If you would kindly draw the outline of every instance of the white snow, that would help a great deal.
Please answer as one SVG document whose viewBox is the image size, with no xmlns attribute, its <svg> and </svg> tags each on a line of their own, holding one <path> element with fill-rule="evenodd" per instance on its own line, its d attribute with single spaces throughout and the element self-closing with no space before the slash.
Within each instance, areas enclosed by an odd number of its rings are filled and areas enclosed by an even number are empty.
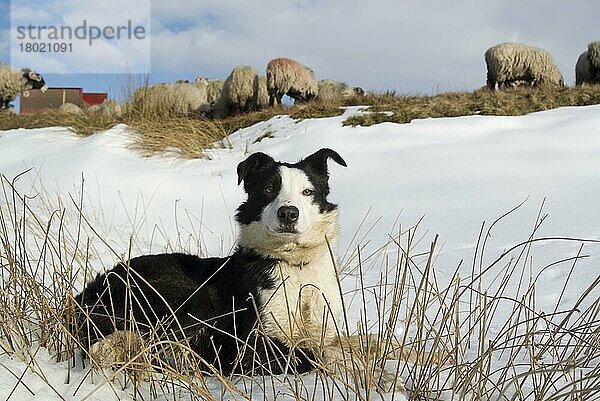
<svg viewBox="0 0 600 401">
<path fill-rule="evenodd" d="M 342 127 L 342 122 L 349 116 L 363 111 L 349 107 L 341 117 L 296 121 L 283 115 L 236 132 L 229 139 L 230 147 L 212 149 L 206 159 L 182 160 L 169 156 L 143 158 L 129 147 L 135 134 L 122 125 L 83 139 L 64 128 L 0 131 L 0 172 L 10 179 L 31 168 L 16 184 L 21 191 L 38 197 L 29 202 L 42 216 L 61 204 L 78 203 L 84 177 L 84 212 L 95 229 L 118 253 L 127 254 L 132 237 L 132 255 L 178 249 L 210 255 L 227 255 L 235 241 L 234 211 L 244 197 L 242 186 L 237 186 L 236 165 L 254 151 L 265 152 L 282 161 L 295 161 L 325 146 L 334 149 L 347 161 L 347 169 L 330 162 L 331 201 L 340 205 L 342 231 L 337 248 L 345 269 L 351 264 L 351 255 L 361 242 L 363 255 L 368 255 L 390 241 L 389 236 L 418 223 L 424 239 L 418 246 L 426 251 L 435 233 L 441 235 L 435 267 L 441 278 L 452 273 L 462 259 L 470 267 L 482 222 L 489 223 L 525 200 L 525 204 L 497 224 L 489 241 L 484 261 L 492 262 L 503 250 L 529 237 L 541 205 L 548 215 L 536 236 L 557 236 L 600 240 L 600 133 L 600 106 L 562 108 L 518 117 L 477 116 L 420 120 L 403 125 L 387 123 L 366 127 Z M 600 245 L 587 242 L 583 252 L 590 256 L 577 264 L 562 302 L 569 305 L 599 275 Z M 571 265 L 563 262 L 541 272 L 538 308 L 553 310 Z M 534 276 L 549 263 L 576 255 L 580 243 L 555 241 L 534 246 L 531 256 Z M 93 267 L 98 271 L 115 263 L 117 257 L 96 240 Z M 0 373 L 0 398 L 5 398 L 16 382 L 12 375 Z M 0 362 L 19 375 L 25 366 L 3 355 Z M 56 365 L 50 369 L 56 377 L 64 377 L 66 366 Z M 367 273 L 366 282 L 375 282 L 380 274 L 376 269 Z M 52 382 L 60 393 L 70 396 L 70 387 Z M 20 388 L 14 399 L 27 399 L 27 390 Z M 108 392 L 97 392 L 91 399 L 107 399 Z M 357 284 L 349 276 L 344 284 L 348 290 Z M 273 135 L 255 143 L 267 131 Z M 41 363 L 50 364 L 49 358 L 39 357 Z M 41 392 L 44 388 L 31 376 Z"/>
</svg>

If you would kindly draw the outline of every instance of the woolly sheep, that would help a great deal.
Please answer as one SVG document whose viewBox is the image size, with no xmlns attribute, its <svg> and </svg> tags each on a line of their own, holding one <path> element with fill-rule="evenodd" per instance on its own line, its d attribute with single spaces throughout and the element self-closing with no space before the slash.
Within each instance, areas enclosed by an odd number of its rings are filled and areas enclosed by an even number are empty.
<svg viewBox="0 0 600 401">
<path fill-rule="evenodd" d="M 81 108 L 75 104 L 71 103 L 64 103 L 58 108 L 59 112 L 63 113 L 64 114 L 77 114 L 81 113 Z"/>
<path fill-rule="evenodd" d="M 600 41 L 596 41 L 589 44 L 587 50 L 580 55 L 577 61 L 575 69 L 576 79 L 575 85 L 596 84 L 600 83 Z"/>
<path fill-rule="evenodd" d="M 10 102 L 14 101 L 17 97 L 21 95 L 25 97 L 29 96 L 29 92 L 32 90 L 38 89 L 44 92 L 48 89 L 42 76 L 36 72 L 27 68 L 20 70 L 14 69 L 8 65 L 4 64 L 0 64 L 0 109 L 10 109 Z"/>
<path fill-rule="evenodd" d="M 283 95 L 287 95 L 293 98 L 295 102 L 301 103 L 315 98 L 318 94 L 318 85 L 312 70 L 294 60 L 286 58 L 276 58 L 269 62 L 266 69 L 267 87 L 269 95 L 269 104 L 274 107 L 276 101 L 280 107 Z"/>
<path fill-rule="evenodd" d="M 317 98 L 323 100 L 347 99 L 356 96 L 360 96 L 364 95 L 364 91 L 359 87 L 351 87 L 345 83 L 337 81 L 331 80 L 319 80 L 318 83 L 318 94 Z"/>
<path fill-rule="evenodd" d="M 487 67 L 487 85 L 489 89 L 494 90 L 497 82 L 499 88 L 503 88 L 519 84 L 523 81 L 528 82 L 531 86 L 548 85 L 555 85 L 564 86 L 564 81 L 561 74 L 552 57 L 548 52 L 542 49 L 533 47 L 518 43 L 512 43 L 506 42 L 490 48 L 485 53 L 485 59 Z"/>
<path fill-rule="evenodd" d="M 600 41 L 593 41 L 595 42 L 591 42 L 588 46 L 588 56 L 590 61 L 594 67 L 595 68 L 600 69 Z"/>
<path fill-rule="evenodd" d="M 158 112 L 163 112 L 168 110 L 178 115 L 184 115 L 208 113 L 212 107 L 208 102 L 208 81 L 203 78 L 190 83 L 163 83 L 141 88 L 135 91 L 133 96 L 134 102 L 139 104 L 147 111 L 154 110 Z"/>
<path fill-rule="evenodd" d="M 208 103 L 212 106 L 214 106 L 220 97 L 225 81 L 226 80 L 218 79 L 216 80 L 210 80 L 208 83 L 208 88 L 207 97 Z"/>
<path fill-rule="evenodd" d="M 203 85 L 207 82 L 207 100 L 211 107 L 215 105 L 220 96 L 225 80 L 223 79 L 217 79 L 209 80 L 201 76 L 200 76 L 195 79 L 193 83 L 197 85 Z M 186 79 L 185 83 L 190 83 Z"/>
<path fill-rule="evenodd" d="M 122 114 L 122 108 L 120 104 L 114 100 L 105 100 L 103 103 L 95 105 L 90 106 L 86 110 L 88 114 L 93 114 L 98 113 L 105 117 L 120 117 Z"/>
<path fill-rule="evenodd" d="M 239 66 L 234 68 L 225 81 L 219 98 L 215 106 L 215 114 L 218 118 L 236 114 L 242 112 L 247 112 L 257 110 L 265 106 L 266 79 L 262 81 L 254 69 L 248 66 Z"/>
</svg>

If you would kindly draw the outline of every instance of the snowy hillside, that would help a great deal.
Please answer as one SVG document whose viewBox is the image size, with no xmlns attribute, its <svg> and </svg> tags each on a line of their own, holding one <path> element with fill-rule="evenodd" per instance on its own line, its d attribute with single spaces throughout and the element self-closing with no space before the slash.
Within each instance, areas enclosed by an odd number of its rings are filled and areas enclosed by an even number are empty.
<svg viewBox="0 0 600 401">
<path fill-rule="evenodd" d="M 208 255 L 227 255 L 235 243 L 234 211 L 245 195 L 237 184 L 236 165 L 251 153 L 260 150 L 282 161 L 296 161 L 320 148 L 333 148 L 347 161 L 347 169 L 331 162 L 331 200 L 339 205 L 342 230 L 337 249 L 345 275 L 343 286 L 349 292 L 359 283 L 355 272 L 357 248 L 370 268 L 365 274 L 366 284 L 377 282 L 382 272 L 382 252 L 392 256 L 397 250 L 385 248 L 402 232 L 418 224 L 414 253 L 429 251 L 430 242 L 439 234 L 433 266 L 441 285 L 449 283 L 456 268 L 466 278 L 470 277 L 483 223 L 486 231 L 494 221 L 518 205 L 522 205 L 498 222 L 486 239 L 485 252 L 479 261 L 485 267 L 514 245 L 529 238 L 540 217 L 544 218 L 534 237 L 560 237 L 567 240 L 545 240 L 528 250 L 527 277 L 537 277 L 538 289 L 535 309 L 552 312 L 560 298 L 560 306 L 569 307 L 600 274 L 600 244 L 569 239 L 600 240 L 600 105 L 557 109 L 518 117 L 479 116 L 417 120 L 405 125 L 387 123 L 364 127 L 342 127 L 342 122 L 350 115 L 366 112 L 359 107 L 348 108 L 343 116 L 299 121 L 281 115 L 232 134 L 227 142 L 231 146 L 211 150 L 207 159 L 181 160 L 172 155 L 144 158 L 129 148 L 134 134 L 124 125 L 83 139 L 63 128 L 0 131 L 0 171 L 9 181 L 24 172 L 15 183 L 19 191 L 32 197 L 28 203 L 38 215 L 48 218 L 55 209 L 69 210 L 64 220 L 72 232 L 78 231 L 76 205 L 83 203 L 83 213 L 96 233 L 90 244 L 91 266 L 96 272 L 114 264 L 118 257 L 95 236 L 103 238 L 117 254 L 130 255 L 180 250 Z M 5 355 L 0 357 L 0 398 L 8 397 L 25 365 Z M 72 386 L 63 385 L 67 365 L 53 365 L 48 355 L 38 354 L 56 392 L 69 397 L 73 392 Z M 25 375 L 34 393 L 58 397 L 32 373 Z M 495 288 L 498 272 L 484 277 L 484 285 Z M 20 386 L 12 399 L 26 399 L 32 395 Z M 89 399 L 109 399 L 111 392 L 103 389 Z M 572 272 L 573 260 L 582 244 L 585 258 L 578 260 Z M 505 312 L 499 311 L 494 329 L 500 330 Z M 351 319 L 359 320 L 358 306 L 351 312 Z M 595 287 L 591 299 L 598 298 L 600 290 Z M 86 395 L 95 385 L 86 383 Z M 10 369 L 14 375 L 4 373 L 2 369 Z"/>
</svg>

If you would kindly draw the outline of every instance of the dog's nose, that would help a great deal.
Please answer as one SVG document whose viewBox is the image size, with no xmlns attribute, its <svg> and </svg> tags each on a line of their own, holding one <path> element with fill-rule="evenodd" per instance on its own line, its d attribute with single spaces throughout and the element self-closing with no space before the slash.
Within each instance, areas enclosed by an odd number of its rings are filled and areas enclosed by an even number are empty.
<svg viewBox="0 0 600 401">
<path fill-rule="evenodd" d="M 289 225 L 297 222 L 299 215 L 299 211 L 297 207 L 293 206 L 283 206 L 278 209 L 277 214 L 278 219 L 282 224 Z"/>
</svg>

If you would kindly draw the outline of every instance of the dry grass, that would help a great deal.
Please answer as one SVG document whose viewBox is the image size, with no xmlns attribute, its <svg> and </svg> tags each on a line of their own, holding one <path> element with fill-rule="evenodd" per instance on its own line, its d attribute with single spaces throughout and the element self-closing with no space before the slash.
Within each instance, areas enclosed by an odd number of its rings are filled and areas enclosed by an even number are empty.
<svg viewBox="0 0 600 401">
<path fill-rule="evenodd" d="M 600 85 L 574 88 L 539 88 L 519 87 L 508 90 L 492 92 L 486 89 L 467 92 L 445 93 L 433 96 L 397 96 L 393 93 L 370 94 L 341 101 L 315 101 L 280 109 L 268 109 L 220 119 L 211 119 L 195 115 L 181 116 L 176 105 L 169 104 L 159 108 L 150 107 L 139 97 L 127 104 L 121 116 L 104 115 L 100 113 L 63 114 L 56 111 L 49 111 L 32 115 L 19 115 L 12 113 L 2 113 L 0 120 L 0 130 L 23 128 L 39 128 L 51 126 L 69 127 L 78 134 L 85 136 L 108 129 L 119 123 L 127 124 L 139 133 L 136 148 L 148 155 L 170 151 L 187 158 L 202 157 L 204 150 L 213 146 L 226 145 L 223 141 L 229 134 L 277 115 L 286 114 L 295 119 L 321 118 L 342 115 L 342 106 L 359 105 L 371 106 L 371 112 L 348 118 L 343 125 L 366 126 L 383 122 L 407 123 L 414 119 L 474 115 L 518 115 L 565 106 L 600 104 Z M 134 83 L 127 83 L 132 87 L 124 92 L 124 98 L 133 99 Z M 153 105 L 163 103 L 152 101 Z"/>
<path fill-rule="evenodd" d="M 396 230 L 389 242 L 370 255 L 352 241 L 340 264 L 341 289 L 352 278 L 357 281 L 345 295 L 344 313 L 339 325 L 339 332 L 357 335 L 364 340 L 346 344 L 353 359 L 368 367 L 366 377 L 352 368 L 352 361 L 345 371 L 332 371 L 325 365 L 312 375 L 259 376 L 252 378 L 222 375 L 216 367 L 208 376 L 200 359 L 190 350 L 185 338 L 180 338 L 158 326 L 151 329 L 114 370 L 82 369 L 76 350 L 88 348 L 72 335 L 74 316 L 73 296 L 92 271 L 102 267 L 93 264 L 92 243 L 103 242 L 94 233 L 77 200 L 40 215 L 32 199 L 23 196 L 2 177 L 0 210 L 0 350 L 23 359 L 24 371 L 37 377 L 42 384 L 30 389 L 20 375 L 14 375 L 14 392 L 19 385 L 34 396 L 36 391 L 63 394 L 67 385 L 76 388 L 75 397 L 88 397 L 109 386 L 117 399 L 125 392 L 139 399 L 263 399 L 286 393 L 296 399 L 371 399 L 375 394 L 369 383 L 377 382 L 378 368 L 385 366 L 405 378 L 413 400 L 591 400 L 600 397 L 600 348 L 599 344 L 600 278 L 598 274 L 580 294 L 569 294 L 575 301 L 567 307 L 560 300 L 552 310 L 542 310 L 538 305 L 537 276 L 533 275 L 531 252 L 534 247 L 553 241 L 577 242 L 581 245 L 579 252 L 556 264 L 568 264 L 572 273 L 583 256 L 586 241 L 567 238 L 538 238 L 536 233 L 543 219 L 536 223 L 531 235 L 504 252 L 493 256 L 487 246 L 496 222 L 482 227 L 474 258 L 468 266 L 458 266 L 453 273 L 440 274 L 436 269 L 437 237 L 425 246 L 418 227 Z M 40 350 L 47 350 L 59 361 L 69 360 L 67 383 L 54 383 L 36 356 Z M 378 282 L 367 282 L 369 268 L 379 274 Z M 359 227 L 356 238 L 368 241 L 368 231 Z M 391 354 L 402 356 L 400 361 L 385 361 Z M 563 283 L 565 292 L 571 279 L 570 273 Z M 366 392 L 358 383 L 367 384 Z M 130 254 L 124 244 L 124 255 Z"/>
<path fill-rule="evenodd" d="M 213 147 L 221 142 L 221 146 L 226 146 L 225 139 L 228 135 L 227 131 L 219 122 L 201 118 L 193 119 L 182 117 L 175 117 L 168 120 L 158 120 L 154 121 L 141 119 L 130 125 L 139 133 L 138 139 L 134 144 L 134 148 L 146 155 L 159 154 L 168 152 L 184 158 L 197 158 L 203 156 L 205 150 Z"/>
<path fill-rule="evenodd" d="M 392 94 L 378 95 L 368 95 L 365 99 L 364 103 L 372 106 L 373 113 L 349 118 L 344 124 L 354 126 L 359 125 L 366 126 L 383 122 L 407 123 L 415 119 L 464 116 L 473 115 L 489 115 L 514 116 L 566 106 L 580 106 L 600 103 L 600 85 L 571 88 L 543 87 L 538 88 L 522 87 L 493 92 L 484 88 L 471 92 L 462 92 L 444 93 L 433 96 L 402 96 L 398 97 Z"/>
<path fill-rule="evenodd" d="M 50 110 L 40 113 L 25 115 L 17 114 L 10 112 L 0 112 L 0 130 L 24 128 L 29 129 L 51 127 L 69 127 L 78 134 L 84 136 L 88 136 L 98 132 L 106 130 L 123 121 L 121 118 L 114 116 L 108 116 L 100 113 L 86 114 L 72 114 L 62 113 L 57 110 Z"/>
</svg>

